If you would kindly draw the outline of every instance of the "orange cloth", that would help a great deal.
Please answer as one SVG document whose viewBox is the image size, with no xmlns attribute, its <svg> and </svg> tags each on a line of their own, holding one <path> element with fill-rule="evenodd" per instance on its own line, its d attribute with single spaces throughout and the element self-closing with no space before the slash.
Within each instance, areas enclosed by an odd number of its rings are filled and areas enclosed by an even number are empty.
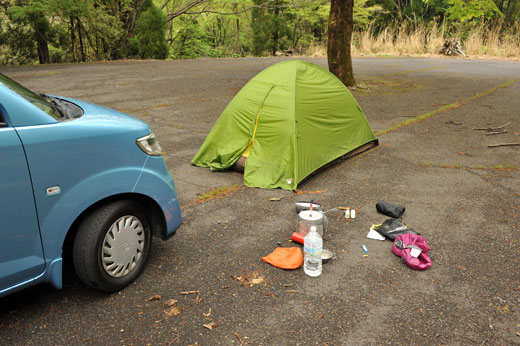
<svg viewBox="0 0 520 346">
<path fill-rule="evenodd" d="M 273 252 L 266 256 L 261 258 L 263 261 L 272 265 L 279 268 L 286 269 L 296 269 L 300 267 L 303 263 L 303 255 L 301 249 L 298 247 L 277 247 Z"/>
</svg>

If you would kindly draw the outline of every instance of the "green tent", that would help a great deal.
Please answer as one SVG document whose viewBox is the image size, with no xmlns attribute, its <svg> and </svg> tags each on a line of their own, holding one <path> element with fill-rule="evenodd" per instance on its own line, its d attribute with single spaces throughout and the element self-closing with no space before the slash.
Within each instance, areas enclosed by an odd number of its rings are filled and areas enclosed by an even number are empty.
<svg viewBox="0 0 520 346">
<path fill-rule="evenodd" d="M 192 160 L 193 164 L 217 171 L 230 169 L 239 159 L 246 159 L 244 171 L 244 184 L 253 187 L 294 190 L 300 182 L 312 173 L 327 164 L 348 154 L 353 155 L 378 143 L 362 111 L 353 96 L 340 80 L 324 68 L 304 61 L 290 60 L 275 64 L 259 73 L 247 83 L 231 101 L 220 116 L 198 152 Z"/>
</svg>

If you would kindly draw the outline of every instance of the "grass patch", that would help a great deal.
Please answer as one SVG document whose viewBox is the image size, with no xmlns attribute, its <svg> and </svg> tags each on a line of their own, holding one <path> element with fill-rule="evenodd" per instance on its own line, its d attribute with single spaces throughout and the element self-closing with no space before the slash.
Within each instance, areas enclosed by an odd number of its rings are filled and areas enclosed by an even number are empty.
<svg viewBox="0 0 520 346">
<path fill-rule="evenodd" d="M 236 184 L 235 184 L 231 186 L 226 186 L 214 189 L 207 192 L 203 194 L 198 196 L 197 199 L 198 202 L 202 202 L 215 198 L 226 197 L 239 188 L 240 186 Z"/>
<path fill-rule="evenodd" d="M 483 23 L 477 24 L 469 28 L 465 26 L 458 27 L 454 33 L 448 22 L 435 22 L 419 23 L 409 20 L 405 20 L 394 26 L 390 26 L 383 30 L 379 30 L 376 24 L 369 25 L 366 29 L 354 31 L 352 39 L 352 54 L 359 56 L 391 57 L 400 56 L 425 56 L 438 55 L 445 40 L 451 37 L 462 37 L 462 50 L 471 57 L 494 57 L 518 59 L 520 55 L 520 23 L 509 26 L 502 21 Z"/>
<path fill-rule="evenodd" d="M 440 164 L 439 167 L 444 168 L 460 169 L 463 168 L 462 165 L 454 165 L 444 164 Z"/>
<path fill-rule="evenodd" d="M 500 171 L 512 171 L 517 170 L 517 166 L 515 165 L 510 164 L 506 166 L 502 165 L 498 165 L 492 166 L 492 169 Z"/>
<path fill-rule="evenodd" d="M 428 162 L 423 162 L 422 165 L 424 167 L 435 167 L 449 169 L 465 169 L 484 170 L 488 170 L 490 169 L 498 171 L 514 171 L 518 169 L 518 166 L 510 164 L 508 165 L 504 165 L 500 164 L 498 165 L 492 166 L 489 168 L 484 167 L 486 166 L 479 165 L 481 166 L 471 167 L 466 167 L 462 165 L 458 164 L 432 164 Z"/>
<path fill-rule="evenodd" d="M 517 81 L 514 79 L 509 81 L 492 88 L 476 94 L 473 96 L 454 103 L 443 106 L 431 112 L 426 113 L 406 120 L 393 126 L 388 129 L 375 133 L 375 137 L 380 136 L 396 130 L 400 128 L 429 118 L 437 114 L 454 109 L 458 108 L 472 101 L 476 100 L 480 98 L 488 95 L 500 89 L 505 88 Z"/>
</svg>

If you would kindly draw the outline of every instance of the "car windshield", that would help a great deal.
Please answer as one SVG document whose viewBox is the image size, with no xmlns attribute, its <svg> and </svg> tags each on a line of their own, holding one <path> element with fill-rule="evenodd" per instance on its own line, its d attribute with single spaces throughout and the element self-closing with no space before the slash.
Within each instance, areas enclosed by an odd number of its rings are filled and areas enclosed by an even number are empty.
<svg viewBox="0 0 520 346">
<path fill-rule="evenodd" d="M 0 83 L 6 86 L 31 103 L 38 108 L 43 111 L 57 120 L 61 120 L 61 116 L 52 104 L 43 98 L 26 88 L 14 81 L 10 79 L 2 74 L 0 74 Z"/>
</svg>

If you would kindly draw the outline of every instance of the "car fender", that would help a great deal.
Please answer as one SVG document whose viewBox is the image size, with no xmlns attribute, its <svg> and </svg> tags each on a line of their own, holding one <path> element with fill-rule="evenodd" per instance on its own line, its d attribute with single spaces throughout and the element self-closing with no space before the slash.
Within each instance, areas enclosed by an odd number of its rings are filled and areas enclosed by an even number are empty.
<svg viewBox="0 0 520 346">
<path fill-rule="evenodd" d="M 42 237 L 45 258 L 48 265 L 62 256 L 61 252 L 65 238 L 72 225 L 83 212 L 96 203 L 111 196 L 131 192 L 142 170 L 142 167 L 124 167 L 101 172 L 77 183 L 69 189 L 52 196 L 47 196 L 47 198 L 57 198 L 45 215 L 39 215 L 40 219 L 40 229 Z"/>
<path fill-rule="evenodd" d="M 159 205 L 165 218 L 166 226 L 165 233 L 161 235 L 162 239 L 166 239 L 174 235 L 176 229 L 181 225 L 181 213 L 176 193 L 174 181 L 172 177 L 168 172 L 162 157 L 153 157 L 148 157 L 138 180 L 132 192 L 149 196 Z"/>
</svg>

